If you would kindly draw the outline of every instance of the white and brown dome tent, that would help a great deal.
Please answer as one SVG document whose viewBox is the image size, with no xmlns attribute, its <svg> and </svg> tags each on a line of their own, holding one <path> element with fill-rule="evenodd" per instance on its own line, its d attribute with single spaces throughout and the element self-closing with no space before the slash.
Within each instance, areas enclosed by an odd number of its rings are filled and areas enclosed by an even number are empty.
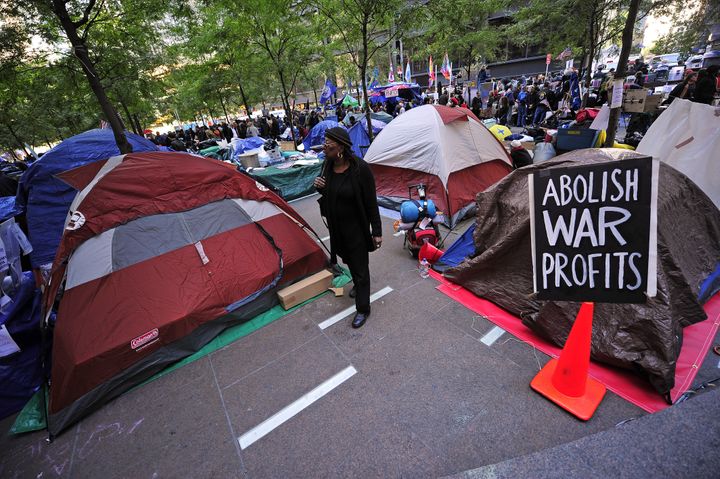
<svg viewBox="0 0 720 479">
<path fill-rule="evenodd" d="M 225 163 L 184 153 L 148 152 L 118 156 L 63 173 L 62 178 L 80 191 L 73 202 L 45 296 L 45 311 L 52 306 L 58 292 L 63 285 L 53 336 L 48 425 L 49 434 L 54 435 L 93 410 L 172 363 L 195 352 L 228 327 L 249 320 L 277 303 L 277 288 L 325 268 L 328 257 L 304 229 L 308 224 L 283 199 Z"/>
<path fill-rule="evenodd" d="M 486 127 L 468 109 L 434 105 L 425 105 L 408 110 L 399 116 L 382 131 L 368 149 L 364 159 L 369 163 L 375 177 L 377 193 L 380 203 L 385 206 L 397 205 L 408 198 L 408 186 L 420 183 L 426 184 L 428 197 L 434 201 L 438 209 L 444 212 L 448 226 L 452 227 L 474 209 L 475 195 L 492 185 L 512 171 L 512 161 L 504 147 Z"/>
</svg>

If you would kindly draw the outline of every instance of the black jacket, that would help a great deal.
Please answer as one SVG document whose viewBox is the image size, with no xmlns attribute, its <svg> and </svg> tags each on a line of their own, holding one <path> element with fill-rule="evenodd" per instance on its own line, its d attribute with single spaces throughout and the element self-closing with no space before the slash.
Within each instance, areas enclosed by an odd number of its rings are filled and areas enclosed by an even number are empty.
<svg viewBox="0 0 720 479">
<path fill-rule="evenodd" d="M 705 76 L 698 79 L 696 83 L 693 97 L 693 101 L 706 104 L 711 104 L 714 98 L 716 87 L 716 81 L 715 77 Z"/>
<path fill-rule="evenodd" d="M 360 221 L 366 234 L 365 239 L 368 252 L 376 249 L 373 237 L 382 237 L 382 228 L 377 201 L 374 178 L 368 164 L 363 160 L 356 157 L 355 161 L 351 163 L 351 179 L 356 203 L 361 215 Z M 326 214 L 331 208 L 328 197 L 323 190 L 319 190 L 322 196 L 318 200 L 322 215 L 326 217 L 330 233 L 331 253 L 331 262 L 336 263 L 337 244 L 335 246 L 333 231 L 337 226 L 332 214 Z M 326 179 L 326 185 L 330 184 L 331 178 L 334 173 L 331 161 L 325 160 L 322 176 Z"/>
<path fill-rule="evenodd" d="M 513 148 L 510 154 L 515 168 L 519 168 L 533 164 L 532 158 L 527 150 L 521 147 L 519 148 Z"/>
</svg>

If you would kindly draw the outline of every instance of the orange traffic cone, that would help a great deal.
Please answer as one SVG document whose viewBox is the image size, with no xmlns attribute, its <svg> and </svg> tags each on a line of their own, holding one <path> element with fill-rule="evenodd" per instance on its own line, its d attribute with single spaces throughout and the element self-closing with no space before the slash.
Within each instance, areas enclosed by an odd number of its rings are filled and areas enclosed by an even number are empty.
<svg viewBox="0 0 720 479">
<path fill-rule="evenodd" d="M 583 302 L 567 340 L 558 360 L 551 359 L 534 378 L 530 384 L 533 389 L 574 415 L 583 420 L 589 420 L 599 405 L 606 391 L 605 385 L 588 376 L 590 354 L 592 323 L 594 304 L 590 302 Z"/>
<path fill-rule="evenodd" d="M 418 256 L 418 260 L 421 261 L 425 258 L 430 264 L 434 264 L 444 253 L 443 251 L 437 248 L 433 245 L 427 242 L 425 242 L 419 251 Z"/>
</svg>

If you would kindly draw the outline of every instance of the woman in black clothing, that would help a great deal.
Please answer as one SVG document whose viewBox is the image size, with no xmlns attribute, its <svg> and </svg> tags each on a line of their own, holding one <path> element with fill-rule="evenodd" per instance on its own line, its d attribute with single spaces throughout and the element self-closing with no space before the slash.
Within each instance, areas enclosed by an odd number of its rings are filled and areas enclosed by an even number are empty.
<svg viewBox="0 0 720 479">
<path fill-rule="evenodd" d="M 690 74 L 686 73 L 686 75 L 683 81 L 677 85 L 673 89 L 670 93 L 666 104 L 670 104 L 676 98 L 687 99 L 691 99 L 694 93 L 697 77 L 697 73 L 690 71 Z"/>
<path fill-rule="evenodd" d="M 352 328 L 359 328 L 364 324 L 370 314 L 370 292 L 369 253 L 380 247 L 382 243 L 381 223 L 377 204 L 374 178 L 366 162 L 354 155 L 351 149 L 352 143 L 346 130 L 338 126 L 325 131 L 325 163 L 322 176 L 315 178 L 314 185 L 322 194 L 319 201 L 322 215 L 326 217 L 330 234 L 331 263 L 336 264 L 338 254 L 350 269 L 354 286 L 350 293 L 351 297 L 355 297 L 356 313 L 352 323 Z"/>
</svg>

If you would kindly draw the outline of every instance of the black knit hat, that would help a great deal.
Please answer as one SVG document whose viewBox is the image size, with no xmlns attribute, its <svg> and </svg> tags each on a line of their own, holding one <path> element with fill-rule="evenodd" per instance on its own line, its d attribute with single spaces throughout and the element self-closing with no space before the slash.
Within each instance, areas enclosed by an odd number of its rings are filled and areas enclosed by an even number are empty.
<svg viewBox="0 0 720 479">
<path fill-rule="evenodd" d="M 346 129 L 339 127 L 335 127 L 325 130 L 325 137 L 330 139 L 344 146 L 348 147 L 352 147 L 352 142 Z"/>
</svg>

